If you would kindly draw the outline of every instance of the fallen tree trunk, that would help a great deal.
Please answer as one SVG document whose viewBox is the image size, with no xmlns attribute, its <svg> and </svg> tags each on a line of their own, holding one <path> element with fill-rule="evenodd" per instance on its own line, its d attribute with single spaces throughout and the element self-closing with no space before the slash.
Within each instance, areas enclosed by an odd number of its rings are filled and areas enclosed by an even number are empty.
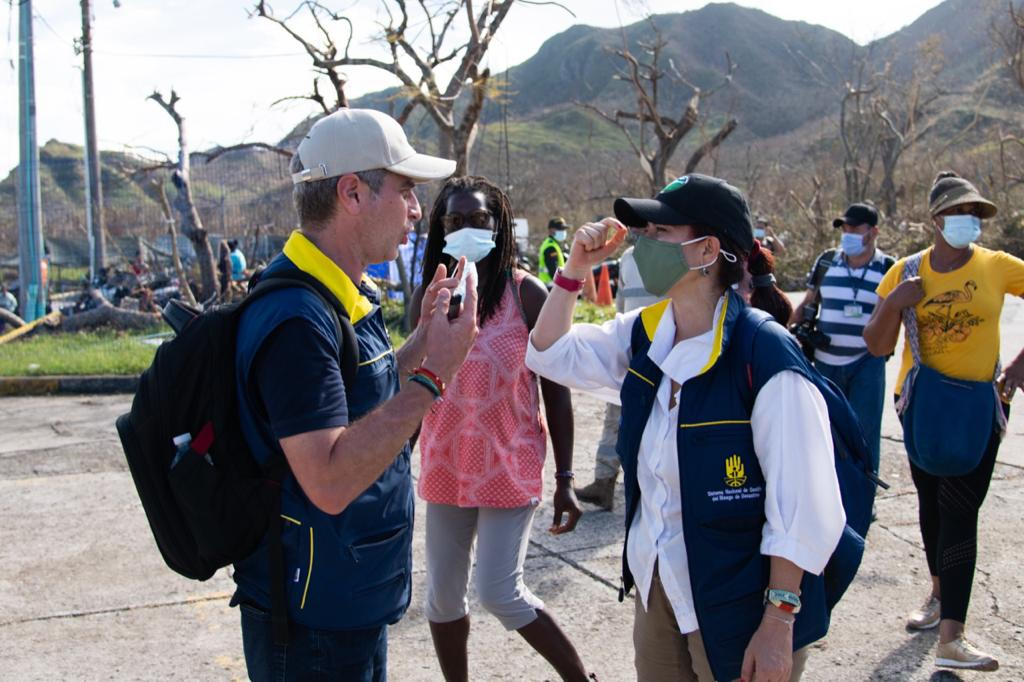
<svg viewBox="0 0 1024 682">
<path fill-rule="evenodd" d="M 138 330 L 147 329 L 160 322 L 162 318 L 160 314 L 134 311 L 117 308 L 111 304 L 94 290 L 89 292 L 91 297 L 97 302 L 97 306 L 93 308 L 73 315 L 65 316 L 61 324 L 61 330 L 67 332 L 76 332 L 99 327 L 108 327 L 120 330 Z"/>
<path fill-rule="evenodd" d="M 14 313 L 0 307 L 0 323 L 11 328 L 18 328 L 25 325 L 25 321 Z"/>
</svg>

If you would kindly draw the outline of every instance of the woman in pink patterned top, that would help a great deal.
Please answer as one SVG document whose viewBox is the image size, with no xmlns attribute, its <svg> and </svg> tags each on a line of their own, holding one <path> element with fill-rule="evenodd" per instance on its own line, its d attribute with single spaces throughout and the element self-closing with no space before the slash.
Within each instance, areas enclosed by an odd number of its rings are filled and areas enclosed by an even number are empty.
<svg viewBox="0 0 1024 682">
<path fill-rule="evenodd" d="M 541 416 L 537 377 L 524 364 L 529 333 L 548 293 L 541 282 L 516 266 L 512 211 L 506 194 L 483 177 L 458 177 L 446 182 L 431 212 L 424 271 L 433 271 L 441 261 L 451 269 L 460 255 L 475 264 L 478 274 L 480 331 L 468 359 L 424 419 L 420 438 L 421 462 L 419 493 L 427 503 L 426 540 L 427 570 L 426 613 L 439 663 L 446 680 L 469 680 L 467 644 L 470 626 L 467 595 L 476 537 L 476 586 L 481 603 L 509 630 L 515 630 L 567 680 L 587 680 L 586 672 L 574 647 L 538 598 L 523 583 L 523 571 L 532 519 L 541 498 L 546 441 L 545 419 Z M 569 389 L 540 379 L 556 463 L 553 534 L 572 531 L 581 514 L 572 486 L 573 417 Z M 416 310 L 423 290 L 417 289 L 411 309 Z"/>
</svg>

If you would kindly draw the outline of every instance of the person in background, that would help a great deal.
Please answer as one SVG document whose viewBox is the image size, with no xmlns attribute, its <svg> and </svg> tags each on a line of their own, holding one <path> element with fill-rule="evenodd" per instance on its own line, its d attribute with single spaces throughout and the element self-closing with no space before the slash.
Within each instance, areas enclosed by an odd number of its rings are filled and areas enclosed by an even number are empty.
<svg viewBox="0 0 1024 682">
<path fill-rule="evenodd" d="M 605 395 L 623 405 L 618 450 L 624 473 L 627 529 L 623 557 L 623 592 L 638 587 L 633 635 L 638 680 L 799 680 L 809 645 L 827 632 L 828 612 L 822 596 L 822 573 L 843 535 L 845 519 L 836 472 L 828 408 L 795 339 L 773 321 L 757 324 L 751 344 L 735 341 L 757 318 L 731 287 L 741 280 L 754 241 L 752 220 L 743 194 L 721 179 L 692 173 L 674 180 L 652 199 L 619 198 L 614 205 L 616 217 L 579 227 L 567 262 L 543 308 L 531 337 L 526 363 L 539 374 L 570 387 Z M 627 232 L 623 224 L 647 227 L 653 237 L 639 237 L 633 252 L 645 289 L 665 300 L 598 325 L 572 323 L 576 293 L 588 269 L 618 249 Z M 751 405 L 745 400 L 756 379 L 759 385 Z"/>
<path fill-rule="evenodd" d="M 595 457 L 595 469 L 593 482 L 575 491 L 579 500 L 593 504 L 606 511 L 614 509 L 615 487 L 620 468 L 616 447 L 621 409 L 618 404 L 609 402 L 606 407 L 602 431 Z M 655 303 L 658 299 L 644 288 L 634 257 L 634 244 L 639 236 L 649 236 L 649 226 L 631 227 L 626 239 L 630 245 L 620 258 L 618 272 L 618 284 L 615 301 L 617 313 L 623 314 Z"/>
<path fill-rule="evenodd" d="M 754 231 L 754 235 L 755 239 L 759 240 L 760 244 L 774 255 L 783 255 L 786 251 L 786 247 L 782 239 L 776 232 L 768 219 L 763 216 L 759 215 L 756 220 Z"/>
<path fill-rule="evenodd" d="M 454 258 L 465 257 L 478 274 L 480 331 L 464 365 L 449 382 L 444 400 L 435 404 L 424 417 L 420 438 L 421 464 L 418 493 L 427 502 L 426 525 L 427 586 L 425 612 L 442 672 L 448 682 L 469 680 L 467 646 L 470 629 L 467 595 L 474 555 L 477 591 L 481 602 L 508 630 L 515 630 L 554 667 L 563 680 L 586 681 L 587 674 L 574 647 L 539 598 L 524 584 L 523 575 L 532 521 L 541 498 L 547 435 L 539 401 L 542 392 L 555 461 L 552 533 L 572 532 L 581 514 L 572 489 L 573 419 L 570 390 L 545 379 L 539 380 L 524 364 L 528 337 L 548 292 L 540 281 L 515 267 L 514 230 L 511 206 L 505 192 L 484 177 L 467 176 L 447 180 L 430 214 L 425 273 L 454 264 Z M 415 312 L 423 293 L 418 289 L 412 301 Z"/>
<path fill-rule="evenodd" d="M 879 213 L 870 203 L 854 203 L 847 208 L 843 215 L 832 220 L 834 229 L 840 230 L 840 248 L 824 252 L 818 258 L 808 277 L 807 290 L 804 299 L 791 316 L 791 323 L 798 324 L 803 321 L 805 307 L 820 303 L 817 329 L 830 338 L 829 346 L 815 349 L 814 366 L 841 389 L 859 417 L 871 454 L 873 472 L 878 473 L 880 462 L 880 445 L 882 412 L 885 399 L 885 357 L 876 357 L 869 352 L 863 333 L 879 299 L 875 292 L 878 284 L 893 265 L 894 259 L 877 248 Z M 820 267 L 823 274 L 819 282 L 814 282 Z"/>
<path fill-rule="evenodd" d="M 228 242 L 221 240 L 218 246 L 217 270 L 218 274 L 218 284 L 223 301 L 230 301 L 232 297 L 232 270 L 231 249 Z"/>
<path fill-rule="evenodd" d="M 247 263 L 244 255 L 239 246 L 238 240 L 231 240 L 227 243 L 230 250 L 231 274 L 231 278 L 233 282 L 244 282 L 246 278 Z"/>
<path fill-rule="evenodd" d="M 993 217 L 998 209 L 969 182 L 950 170 L 938 174 L 928 195 L 934 242 L 920 259 L 918 277 L 902 278 L 907 257 L 897 261 L 877 286 L 879 302 L 863 332 L 869 351 L 880 358 L 894 352 L 899 335 L 903 311 L 913 305 L 918 322 L 920 357 L 925 365 L 956 379 L 990 382 L 1000 357 L 1000 317 L 1005 295 L 1024 296 L 1024 261 L 1008 253 L 987 249 L 975 243 L 982 233 L 983 220 Z M 965 626 L 978 552 L 977 518 L 989 487 L 1012 396 L 1024 383 L 1024 350 L 995 378 L 1002 402 L 990 425 L 978 424 L 977 429 L 991 428 L 988 446 L 975 470 L 961 476 L 935 476 L 909 462 L 919 502 L 919 523 L 932 585 L 923 606 L 909 615 L 907 627 L 913 631 L 939 627 L 936 666 L 987 671 L 997 670 L 998 660 L 965 639 Z M 904 348 L 896 391 L 902 394 L 904 381 L 914 362 L 909 341 Z M 947 405 L 933 420 L 957 419 L 957 405 Z"/>
<path fill-rule="evenodd" d="M 557 271 L 564 266 L 565 260 L 564 251 L 567 234 L 567 223 L 563 217 L 555 217 L 548 222 L 548 237 L 541 243 L 538 255 L 538 278 L 545 284 L 546 288 L 551 289 L 553 279 Z"/>
<path fill-rule="evenodd" d="M 0 283 L 0 308 L 12 313 L 17 313 L 18 300 L 9 292 L 7 283 L 5 282 Z"/>
<path fill-rule="evenodd" d="M 746 269 L 743 278 L 736 288 L 747 304 L 769 313 L 779 324 L 786 325 L 792 314 L 792 305 L 785 293 L 778 288 L 774 274 L 775 260 L 771 251 L 761 245 L 759 240 L 755 240 L 754 246 L 751 250 L 747 260 Z"/>
</svg>

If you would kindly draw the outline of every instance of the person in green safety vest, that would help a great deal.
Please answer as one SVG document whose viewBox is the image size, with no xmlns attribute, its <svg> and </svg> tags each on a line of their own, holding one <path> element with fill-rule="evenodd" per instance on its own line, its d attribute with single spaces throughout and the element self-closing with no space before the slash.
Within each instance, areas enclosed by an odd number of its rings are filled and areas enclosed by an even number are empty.
<svg viewBox="0 0 1024 682">
<path fill-rule="evenodd" d="M 564 266 L 565 261 L 564 250 L 564 245 L 567 235 L 567 223 L 563 217 L 555 217 L 550 220 L 548 224 L 549 235 L 541 244 L 538 255 L 538 277 L 550 290 L 557 270 Z"/>
</svg>

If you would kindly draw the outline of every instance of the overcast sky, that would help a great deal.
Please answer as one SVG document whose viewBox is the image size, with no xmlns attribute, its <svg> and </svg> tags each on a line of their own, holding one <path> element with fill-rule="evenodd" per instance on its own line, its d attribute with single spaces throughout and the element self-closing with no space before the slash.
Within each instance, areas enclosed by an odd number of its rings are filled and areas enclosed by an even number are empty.
<svg viewBox="0 0 1024 682">
<path fill-rule="evenodd" d="M 149 148 L 171 154 L 176 150 L 176 131 L 170 118 L 147 97 L 156 87 L 166 92 L 173 86 L 180 96 L 179 110 L 186 118 L 192 150 L 247 141 L 277 141 L 316 107 L 312 103 L 298 102 L 270 106 L 278 98 L 310 92 L 312 77 L 309 60 L 289 36 L 266 20 L 247 17 L 250 0 L 120 0 L 118 9 L 112 0 L 94 0 L 93 39 L 97 121 L 100 148 L 149 154 Z M 52 138 L 81 145 L 85 135 L 82 119 L 81 59 L 74 54 L 73 41 L 81 32 L 80 4 L 71 0 L 33 0 L 38 140 L 42 144 Z M 561 0 L 575 15 L 553 5 L 519 5 L 512 8 L 487 57 L 494 74 L 529 58 L 547 38 L 578 23 L 605 27 L 633 23 L 649 11 L 657 13 L 688 11 L 709 4 L 701 0 Z M 842 1 L 802 0 L 743 0 L 737 4 L 758 8 L 780 17 L 829 27 L 864 45 L 912 22 L 940 0 L 876 0 Z M 0 81 L 0 179 L 18 163 L 18 0 L 7 0 L 0 9 L 4 34 Z M 380 72 L 369 68 L 348 70 L 350 98 L 396 84 Z M 379 17 L 379 3 L 372 0 L 329 2 L 324 3 L 352 17 L 357 27 L 371 27 Z M 357 30 L 351 54 L 365 54 L 374 49 L 371 29 Z M 279 0 L 273 5 L 277 14 L 286 15 L 299 4 L 297 0 Z"/>
</svg>

